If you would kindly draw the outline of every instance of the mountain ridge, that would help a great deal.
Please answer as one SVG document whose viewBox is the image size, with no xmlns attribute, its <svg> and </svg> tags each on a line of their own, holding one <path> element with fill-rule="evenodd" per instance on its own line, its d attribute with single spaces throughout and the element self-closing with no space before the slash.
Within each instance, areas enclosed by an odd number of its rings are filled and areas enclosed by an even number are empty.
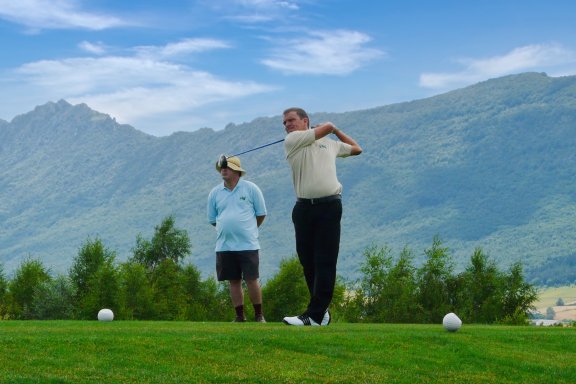
<svg viewBox="0 0 576 384">
<path fill-rule="evenodd" d="M 574 230 L 576 160 L 572 149 L 576 147 L 576 77 L 552 78 L 540 73 L 527 73 L 490 80 L 430 98 L 352 112 L 311 114 L 312 125 L 328 119 L 355 137 L 365 150 L 360 157 L 338 160 L 339 177 L 344 187 L 343 231 L 339 272 L 346 277 L 356 276 L 364 248 L 371 244 L 390 245 L 397 254 L 407 244 L 418 261 L 436 234 L 450 247 L 459 269 L 466 263 L 475 247 L 481 247 L 502 266 L 519 260 L 535 266 L 554 258 L 569 257 L 576 249 Z M 190 232 L 193 254 L 190 260 L 205 274 L 213 274 L 213 232 L 205 218 L 206 193 L 220 181 L 213 164 L 219 154 L 239 152 L 284 137 L 281 116 L 258 118 L 249 123 L 231 124 L 219 132 L 209 128 L 154 138 L 82 104 L 74 106 L 62 100 L 41 106 L 4 124 L 0 121 L 0 159 L 5 166 L 0 173 L 2 184 L 0 188 L 0 262 L 10 271 L 26 256 L 38 257 L 57 271 L 65 270 L 86 238 L 98 236 L 117 253 L 119 261 L 127 258 L 138 234 L 150 236 L 163 217 L 173 213 L 178 226 Z M 261 230 L 263 277 L 269 277 L 277 270 L 279 260 L 294 254 L 290 215 L 294 197 L 288 169 L 280 144 L 241 156 L 243 165 L 248 171 L 247 178 L 259 184 L 265 195 L 270 214 Z"/>
</svg>

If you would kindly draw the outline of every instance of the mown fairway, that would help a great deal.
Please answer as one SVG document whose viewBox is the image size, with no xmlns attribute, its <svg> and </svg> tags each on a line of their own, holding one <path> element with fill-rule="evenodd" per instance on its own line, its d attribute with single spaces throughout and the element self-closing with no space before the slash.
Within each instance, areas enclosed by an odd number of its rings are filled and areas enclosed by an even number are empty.
<svg viewBox="0 0 576 384">
<path fill-rule="evenodd" d="M 448 333 L 439 325 L 353 324 L 334 324 L 324 328 L 296 328 L 277 323 L 255 324 L 172 322 L 139 322 L 115 321 L 110 323 L 71 321 L 0 321 L 0 383 L 302 383 L 306 382 L 327 383 L 576 383 L 576 328 L 513 327 L 466 325 L 456 333 Z"/>
</svg>

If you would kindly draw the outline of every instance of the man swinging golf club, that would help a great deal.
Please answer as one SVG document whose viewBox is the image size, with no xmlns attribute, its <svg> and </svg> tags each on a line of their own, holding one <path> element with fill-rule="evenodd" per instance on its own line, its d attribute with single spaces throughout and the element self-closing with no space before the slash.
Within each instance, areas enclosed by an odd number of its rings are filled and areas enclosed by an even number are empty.
<svg viewBox="0 0 576 384">
<path fill-rule="evenodd" d="M 283 322 L 288 325 L 301 326 L 326 326 L 332 321 L 328 309 L 332 299 L 336 280 L 336 268 L 339 250 L 342 209 L 341 198 L 342 186 L 336 176 L 336 158 L 359 155 L 363 150 L 356 141 L 329 122 L 318 125 L 311 129 L 307 113 L 302 108 L 289 108 L 283 112 L 283 122 L 287 135 L 284 142 L 286 156 L 292 170 L 292 178 L 297 199 L 292 212 L 292 220 L 294 225 L 298 258 L 303 267 L 304 275 L 310 295 L 310 299 L 307 309 L 300 316 L 284 317 Z M 334 134 L 339 141 L 328 138 L 328 134 Z"/>
</svg>

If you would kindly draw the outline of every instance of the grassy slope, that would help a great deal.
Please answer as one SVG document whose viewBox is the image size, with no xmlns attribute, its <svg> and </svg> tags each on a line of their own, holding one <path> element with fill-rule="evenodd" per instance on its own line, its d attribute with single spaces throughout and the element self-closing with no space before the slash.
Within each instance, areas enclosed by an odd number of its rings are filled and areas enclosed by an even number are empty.
<svg viewBox="0 0 576 384">
<path fill-rule="evenodd" d="M 201 382 L 299 383 L 303 382 L 336 383 L 386 382 L 391 383 L 546 383 L 572 383 L 576 375 L 576 345 L 573 341 L 576 334 L 576 328 L 514 327 L 465 325 L 458 333 L 447 333 L 440 325 L 334 324 L 325 328 L 295 328 L 276 323 L 254 324 L 171 322 L 114 322 L 110 323 L 59 321 L 28 322 L 0 321 L 0 383 L 168 383 Z"/>
<path fill-rule="evenodd" d="M 539 293 L 539 298 L 535 305 L 538 310 L 545 315 L 548 307 L 552 307 L 556 313 L 555 320 L 562 320 L 567 319 L 576 321 L 576 286 L 564 286 L 562 287 L 555 287 L 542 289 Z M 556 306 L 557 301 L 560 297 L 564 300 L 565 306 Z"/>
<path fill-rule="evenodd" d="M 539 292 L 539 297 L 536 306 L 540 308 L 541 307 L 546 307 L 555 306 L 558 299 L 562 298 L 565 304 L 574 303 L 576 302 L 576 286 L 565 286 L 561 287 L 554 287 L 541 289 Z"/>
<path fill-rule="evenodd" d="M 406 245 L 412 249 L 418 264 L 435 235 L 439 235 L 450 249 L 459 268 L 466 266 L 475 248 L 480 247 L 503 267 L 519 260 L 536 271 L 531 276 L 549 284 L 555 282 L 550 270 L 540 268 L 549 259 L 556 267 L 576 250 L 576 200 L 574 159 L 576 115 L 576 77 L 550 78 L 541 72 L 498 78 L 434 97 L 353 112 L 310 115 L 313 123 L 332 121 L 356 139 L 364 149 L 362 156 L 338 160 L 338 176 L 344 187 L 344 211 L 339 273 L 348 278 L 357 278 L 363 250 L 372 244 L 392 246 L 396 255 Z M 149 239 L 155 226 L 168 214 L 175 214 L 177 225 L 190 233 L 193 249 L 190 260 L 208 277 L 214 274 L 214 229 L 206 223 L 206 196 L 219 179 L 213 164 L 219 154 L 239 152 L 284 136 L 280 116 L 264 117 L 219 131 L 205 129 L 159 138 L 145 135 L 83 105 L 72 106 L 63 101 L 47 104 L 15 119 L 10 125 L 0 123 L 0 259 L 8 275 L 28 257 L 40 258 L 51 271 L 65 273 L 86 238 L 98 236 L 123 260 L 130 256 L 138 234 Z M 282 145 L 275 145 L 241 156 L 248 178 L 263 189 L 269 213 L 261 233 L 262 254 L 261 275 L 266 280 L 277 272 L 280 260 L 294 254 L 294 238 L 290 216 L 294 198 L 292 184 Z"/>
</svg>

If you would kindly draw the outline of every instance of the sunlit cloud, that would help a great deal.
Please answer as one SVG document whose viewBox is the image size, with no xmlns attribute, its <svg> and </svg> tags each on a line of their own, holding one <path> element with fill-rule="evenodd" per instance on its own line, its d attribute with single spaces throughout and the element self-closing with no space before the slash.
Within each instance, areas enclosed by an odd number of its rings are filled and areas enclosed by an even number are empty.
<svg viewBox="0 0 576 384">
<path fill-rule="evenodd" d="M 226 19 L 235 21 L 240 23 L 249 24 L 256 24 L 268 22 L 275 20 L 275 16 L 269 14 L 255 13 L 249 14 L 243 14 L 227 16 Z"/>
<path fill-rule="evenodd" d="M 114 117 L 120 122 L 135 125 L 147 118 L 170 113 L 190 113 L 196 109 L 205 107 L 211 104 L 272 91 L 275 87 L 251 81 L 229 81 L 204 71 L 196 70 L 188 66 L 159 59 L 155 56 L 170 56 L 188 52 L 196 52 L 226 45 L 215 41 L 187 40 L 155 48 L 162 54 L 145 56 L 138 54 L 131 56 L 110 56 L 71 58 L 60 60 L 45 60 L 28 63 L 16 68 L 13 81 L 19 89 L 26 89 L 35 94 L 43 95 L 45 100 L 64 99 L 74 104 L 85 103 L 95 110 L 102 111 Z M 99 45 L 85 42 L 81 45 L 86 50 L 98 51 Z"/>
<path fill-rule="evenodd" d="M 118 88 L 114 91 L 98 93 L 99 89 L 92 89 L 90 93 L 69 98 L 68 100 L 74 103 L 85 103 L 97 110 L 104 111 L 124 122 L 134 122 L 150 116 L 169 113 L 190 111 L 215 102 L 229 100 L 272 90 L 271 88 L 252 82 L 230 82 L 222 80 L 206 72 L 177 70 L 172 73 L 179 77 L 171 81 L 163 77 L 163 82 L 158 85 L 143 84 L 139 85 L 135 83 L 125 88 Z"/>
<path fill-rule="evenodd" d="M 465 67 L 462 71 L 451 73 L 425 73 L 420 76 L 420 85 L 427 88 L 444 89 L 467 85 L 495 77 L 531 70 L 537 71 L 556 70 L 561 71 L 563 66 L 572 65 L 576 71 L 576 52 L 569 50 L 558 44 L 542 44 L 538 45 L 530 45 L 517 48 L 502 56 L 498 56 L 485 59 L 462 59 L 457 62 Z"/>
<path fill-rule="evenodd" d="M 297 2 L 293 1 L 266 0 L 235 0 L 235 2 L 245 7 L 253 8 L 258 9 L 273 9 L 278 8 L 285 9 L 298 10 L 300 7 Z"/>
<path fill-rule="evenodd" d="M 54 29 L 65 29 L 78 28 L 92 30 L 100 30 L 109 28 L 129 25 L 130 23 L 117 17 L 96 12 L 91 12 L 80 9 L 79 1 L 68 0 L 0 0 L 0 18 L 15 23 L 23 25 L 31 30 Z"/>
<path fill-rule="evenodd" d="M 300 7 L 296 1 L 290 1 L 268 0 L 235 0 L 234 2 L 241 5 L 245 7 L 262 8 L 282 8 L 295 9 L 299 9 Z"/>
<path fill-rule="evenodd" d="M 204 38 L 189 38 L 187 39 L 183 39 L 177 42 L 168 44 L 164 46 L 142 46 L 134 48 L 138 55 L 144 57 L 168 58 L 198 53 L 218 49 L 223 49 L 232 47 L 227 42 L 220 40 Z"/>
<path fill-rule="evenodd" d="M 297 1 L 261 0 L 211 0 L 209 6 L 220 15 L 224 19 L 246 24 L 259 24 L 288 18 L 296 12 L 300 11 L 301 7 Z"/>
<path fill-rule="evenodd" d="M 93 43 L 87 41 L 83 41 L 78 45 L 80 49 L 86 52 L 97 55 L 101 55 L 106 54 L 107 50 L 106 46 L 102 43 L 101 42 Z"/>
<path fill-rule="evenodd" d="M 279 41 L 275 42 L 277 47 L 270 57 L 261 61 L 264 65 L 287 74 L 339 75 L 348 74 L 383 56 L 384 51 L 364 46 L 372 40 L 368 35 L 356 31 L 339 30 L 335 31 L 312 31 L 305 37 Z"/>
</svg>

